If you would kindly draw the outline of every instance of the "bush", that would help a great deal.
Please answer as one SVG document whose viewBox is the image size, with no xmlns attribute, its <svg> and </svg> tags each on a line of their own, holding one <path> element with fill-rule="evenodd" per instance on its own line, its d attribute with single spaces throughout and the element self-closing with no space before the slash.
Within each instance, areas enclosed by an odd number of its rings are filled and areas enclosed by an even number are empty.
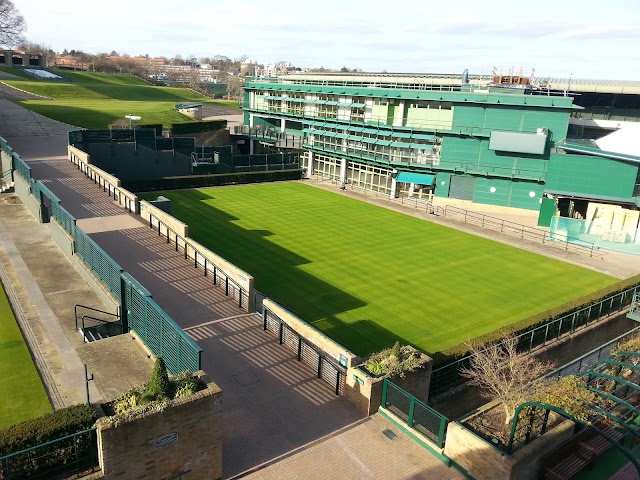
<svg viewBox="0 0 640 480">
<path fill-rule="evenodd" d="M 85 405 L 78 405 L 59 410 L 35 419 L 19 423 L 0 431 L 0 457 L 29 448 L 91 428 L 97 419 L 97 413 L 93 408 Z"/>
<path fill-rule="evenodd" d="M 380 376 L 384 375 L 390 378 L 397 376 L 404 378 L 406 373 L 414 371 L 421 367 L 424 362 L 419 352 L 410 346 L 403 346 L 397 341 L 392 348 L 388 348 L 373 354 L 365 361 L 364 366 L 370 373 Z"/>
<path fill-rule="evenodd" d="M 154 366 L 146 391 L 148 398 L 153 399 L 163 399 L 170 398 L 172 393 L 171 385 L 165 363 L 162 357 L 160 355 L 156 360 Z"/>
<path fill-rule="evenodd" d="M 172 134 L 189 134 L 221 130 L 227 126 L 227 120 L 214 120 L 212 121 L 208 121 L 187 123 L 173 124 L 171 126 L 171 130 Z"/>
<path fill-rule="evenodd" d="M 292 170 L 285 170 L 254 172 L 243 172 L 226 174 L 208 175 L 198 175 L 174 177 L 165 177 L 157 179 L 143 180 L 137 180 L 129 182 L 123 182 L 123 187 L 134 192 L 140 192 L 161 191 L 177 189 L 196 188 L 234 184 L 243 184 L 275 181 L 298 180 L 302 178 L 303 174 L 303 169 L 294 169 Z"/>
<path fill-rule="evenodd" d="M 498 342 L 511 335 L 515 336 L 525 333 L 554 320 L 573 313 L 607 298 L 634 287 L 640 285 L 640 275 L 636 275 L 582 297 L 567 303 L 559 307 L 545 311 L 476 338 L 471 341 L 477 347 L 487 346 Z M 465 356 L 469 353 L 468 345 L 462 344 L 434 355 L 434 363 L 443 364 Z M 627 295 L 625 303 L 630 304 L 632 295 Z M 605 307 L 601 313 L 606 314 L 609 307 Z"/>
</svg>

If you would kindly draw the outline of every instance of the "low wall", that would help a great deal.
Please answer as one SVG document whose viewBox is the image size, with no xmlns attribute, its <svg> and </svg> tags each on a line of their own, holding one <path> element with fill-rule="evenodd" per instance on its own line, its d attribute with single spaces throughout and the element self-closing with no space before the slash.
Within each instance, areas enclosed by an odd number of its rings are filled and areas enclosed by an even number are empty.
<svg viewBox="0 0 640 480">
<path fill-rule="evenodd" d="M 171 215 L 144 200 L 140 200 L 140 214 L 142 218 L 157 230 L 158 228 L 158 218 L 161 222 L 160 229 L 160 234 L 167 235 L 167 226 L 179 235 L 186 239 L 188 236 L 188 225 L 180 221 Z M 150 214 L 157 218 L 150 218 Z"/>
<path fill-rule="evenodd" d="M 334 360 L 336 364 L 341 365 L 348 369 L 354 367 L 358 362 L 358 357 L 343 346 L 333 340 L 296 316 L 275 302 L 267 298 L 263 302 L 264 307 L 270 311 L 278 317 L 300 336 L 304 338 L 310 343 L 314 345 Z"/>
<path fill-rule="evenodd" d="M 222 478 L 222 391 L 216 384 L 209 382 L 206 389 L 189 396 L 172 400 L 162 412 L 148 412 L 137 418 L 122 421 L 119 425 L 113 426 L 108 418 L 99 419 L 96 425 L 97 429 L 99 462 L 105 480 L 128 478 L 134 478 L 140 480 L 151 480 L 175 478 L 181 473 L 187 473 L 190 480 L 206 479 L 210 480 Z M 196 376 L 207 379 L 203 372 L 197 372 Z"/>
<path fill-rule="evenodd" d="M 384 377 L 372 377 L 356 367 L 352 367 L 347 370 L 344 393 L 347 399 L 357 406 L 360 412 L 367 415 L 372 415 L 377 412 L 381 405 L 382 397 L 382 389 L 384 381 Z"/>
<path fill-rule="evenodd" d="M 72 146 L 68 146 L 68 152 L 69 160 L 73 163 L 79 166 L 81 162 L 86 163 L 84 164 L 91 165 L 91 160 L 90 155 L 83 151 L 77 148 Z"/>
<path fill-rule="evenodd" d="M 14 178 L 15 182 L 15 192 L 23 203 L 35 218 L 39 221 L 41 221 L 41 214 L 39 201 L 34 197 L 30 194 L 31 189 L 29 185 L 19 174 L 15 174 Z"/>
<path fill-rule="evenodd" d="M 8 172 L 12 170 L 12 160 L 11 156 L 7 154 L 4 150 L 0 150 L 0 176 L 3 176 Z"/>
<path fill-rule="evenodd" d="M 510 456 L 474 433 L 458 422 L 452 422 L 448 424 L 444 454 L 467 471 L 469 475 L 477 480 L 535 480 L 539 478 L 542 458 L 567 440 L 573 435 L 574 425 L 573 421 L 565 420 L 536 439 L 529 444 L 518 449 Z M 479 410 L 474 416 L 479 415 L 485 411 L 495 407 L 496 402 L 492 402 Z"/>
<path fill-rule="evenodd" d="M 51 234 L 53 240 L 82 276 L 89 285 L 93 291 L 111 312 L 119 312 L 121 306 L 119 301 L 107 290 L 102 282 L 91 270 L 78 255 L 74 255 L 75 249 L 73 240 L 67 233 L 57 222 L 53 217 L 50 222 Z"/>
<path fill-rule="evenodd" d="M 90 164 L 90 155 L 76 147 L 68 146 L 68 155 L 71 162 L 78 166 L 83 173 L 101 187 L 122 207 L 133 213 L 139 213 L 139 203 L 137 195 L 121 187 L 121 180 L 115 176 L 95 166 Z"/>
</svg>

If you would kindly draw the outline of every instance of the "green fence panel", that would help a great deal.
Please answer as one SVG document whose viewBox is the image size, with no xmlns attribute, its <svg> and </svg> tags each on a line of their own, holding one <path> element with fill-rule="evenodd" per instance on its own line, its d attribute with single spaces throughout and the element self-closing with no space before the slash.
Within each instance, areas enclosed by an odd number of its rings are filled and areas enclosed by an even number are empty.
<svg viewBox="0 0 640 480">
<path fill-rule="evenodd" d="M 76 228 L 74 236 L 76 253 L 82 258 L 85 263 L 98 277 L 102 282 L 118 300 L 122 300 L 121 295 L 121 287 L 120 276 L 123 270 L 114 260 L 85 233 L 80 228 Z"/>
<path fill-rule="evenodd" d="M 135 330 L 145 344 L 155 355 L 162 356 L 169 372 L 175 375 L 185 371 L 193 372 L 201 369 L 201 349 L 162 309 L 151 297 L 148 291 L 144 288 L 128 274 L 124 273 L 121 278 L 125 281 L 127 317 L 130 329 Z"/>
<path fill-rule="evenodd" d="M 440 448 L 444 447 L 446 431 L 446 426 L 449 421 L 446 417 L 395 384 L 386 378 L 383 385 L 383 397 L 382 406 L 393 413 L 407 424 L 407 426 L 415 430 L 426 437 L 433 442 Z"/>
</svg>

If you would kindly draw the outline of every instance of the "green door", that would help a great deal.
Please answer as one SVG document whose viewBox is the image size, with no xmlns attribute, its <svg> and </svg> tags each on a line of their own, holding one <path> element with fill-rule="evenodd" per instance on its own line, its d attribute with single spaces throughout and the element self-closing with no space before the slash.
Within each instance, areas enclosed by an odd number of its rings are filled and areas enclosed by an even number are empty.
<svg viewBox="0 0 640 480">
<path fill-rule="evenodd" d="M 552 219 L 556 215 L 557 211 L 556 199 L 544 198 L 543 197 L 539 213 L 538 221 L 537 225 L 542 226 L 549 227 Z"/>
</svg>

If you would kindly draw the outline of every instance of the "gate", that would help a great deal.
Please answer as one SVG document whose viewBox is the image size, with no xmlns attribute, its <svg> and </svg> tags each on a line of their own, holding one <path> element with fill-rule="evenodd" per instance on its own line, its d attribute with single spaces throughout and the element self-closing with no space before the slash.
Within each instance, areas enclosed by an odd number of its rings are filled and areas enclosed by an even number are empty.
<svg viewBox="0 0 640 480">
<path fill-rule="evenodd" d="M 276 315 L 267 308 L 263 308 L 263 327 L 265 331 L 268 331 L 278 336 L 280 344 L 285 346 L 297 354 L 297 359 L 317 370 L 317 378 L 323 380 L 332 386 L 336 395 L 343 394 L 346 375 L 346 369 L 340 366 L 335 363 L 315 346 L 307 341 L 285 323 Z"/>
<path fill-rule="evenodd" d="M 457 199 L 473 201 L 475 186 L 475 177 L 467 175 L 452 175 L 450 182 L 449 197 Z"/>
</svg>

